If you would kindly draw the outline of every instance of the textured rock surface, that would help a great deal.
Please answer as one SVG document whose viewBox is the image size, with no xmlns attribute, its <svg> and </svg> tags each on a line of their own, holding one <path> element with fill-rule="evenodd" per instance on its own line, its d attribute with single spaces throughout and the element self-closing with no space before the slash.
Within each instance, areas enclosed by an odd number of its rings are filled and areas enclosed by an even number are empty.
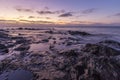
<svg viewBox="0 0 120 80">
<path fill-rule="evenodd" d="M 103 40 L 102 42 L 100 38 L 97 42 L 95 38 L 95 42 L 90 39 L 94 39 L 92 35 L 88 33 L 84 32 L 76 31 L 67 31 L 47 30 L 43 31 L 36 29 L 30 28 L 18 28 L 19 31 L 13 30 L 13 33 L 18 35 L 19 33 L 19 36 L 15 36 L 11 34 L 11 36 L 7 37 L 7 40 L 4 36 L 4 39 L 6 40 L 0 39 L 1 44 L 0 45 L 0 51 L 2 55 L 0 55 L 0 80 L 7 80 L 5 79 L 12 80 L 17 80 L 21 79 L 26 78 L 25 75 L 28 76 L 27 80 L 120 80 L 120 43 L 116 41 L 110 40 Z M 14 74 L 12 73 L 16 73 L 18 76 L 13 78 Z M 32 44 L 34 48 L 31 51 L 31 46 Z M 8 53 L 9 54 L 4 54 L 4 53 Z M 11 79 L 10 75 L 11 76 L 13 77 Z M 17 69 L 22 69 L 22 72 L 21 70 Z M 22 74 L 27 73 L 24 75 Z M 98 34 L 97 37 L 98 39 Z"/>
</svg>

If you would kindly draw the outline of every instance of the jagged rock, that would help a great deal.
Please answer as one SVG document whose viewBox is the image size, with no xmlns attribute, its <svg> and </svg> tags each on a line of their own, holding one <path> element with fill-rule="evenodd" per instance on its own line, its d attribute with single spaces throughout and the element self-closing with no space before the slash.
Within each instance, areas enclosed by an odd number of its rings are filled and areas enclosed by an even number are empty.
<svg viewBox="0 0 120 80">
<path fill-rule="evenodd" d="M 78 56 L 79 53 L 76 52 L 76 50 L 70 50 L 66 51 L 62 51 L 58 54 L 61 54 L 68 57 L 74 57 Z"/>
<path fill-rule="evenodd" d="M 113 56 L 120 55 L 120 52 L 110 47 L 104 45 L 96 44 L 86 44 L 86 45 L 82 50 L 83 52 L 87 52 L 93 54 L 97 56 Z"/>
<path fill-rule="evenodd" d="M 98 43 L 100 44 L 112 47 L 116 48 L 120 48 L 120 43 L 116 41 L 112 40 L 104 40 L 106 41 L 102 41 Z"/>
</svg>

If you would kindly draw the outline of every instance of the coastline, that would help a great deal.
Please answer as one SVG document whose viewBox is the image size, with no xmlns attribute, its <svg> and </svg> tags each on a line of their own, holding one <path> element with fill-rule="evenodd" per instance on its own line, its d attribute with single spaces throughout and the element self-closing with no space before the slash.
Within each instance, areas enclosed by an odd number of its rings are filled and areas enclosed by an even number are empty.
<svg viewBox="0 0 120 80">
<path fill-rule="evenodd" d="M 17 28 L 15 29 L 1 29 L 0 32 L 0 67 L 0 80 L 5 80 L 6 78 L 9 80 L 17 80 L 12 76 L 13 72 L 22 76 L 22 77 L 26 77 L 21 73 L 26 73 L 28 77 L 25 79 L 30 80 L 30 79 L 37 80 L 119 80 L 120 78 L 120 67 L 119 69 L 120 63 L 120 42 L 118 42 L 112 39 L 109 39 L 113 36 L 106 34 L 94 34 L 82 31 L 70 30 L 62 30 L 51 28 L 45 29 L 25 28 Z"/>
</svg>

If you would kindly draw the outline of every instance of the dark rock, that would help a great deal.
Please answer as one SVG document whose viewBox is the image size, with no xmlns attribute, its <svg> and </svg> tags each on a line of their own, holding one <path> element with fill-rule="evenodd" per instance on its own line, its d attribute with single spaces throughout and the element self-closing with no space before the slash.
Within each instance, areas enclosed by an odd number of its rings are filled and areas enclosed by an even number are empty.
<svg viewBox="0 0 120 80">
<path fill-rule="evenodd" d="M 69 34 L 74 35 L 78 35 L 87 36 L 92 34 L 90 34 L 85 32 L 75 31 L 69 31 L 68 30 Z"/>
<path fill-rule="evenodd" d="M 78 56 L 78 52 L 75 50 L 70 50 L 66 51 L 62 51 L 59 53 L 68 57 L 77 57 Z"/>
<path fill-rule="evenodd" d="M 120 48 L 120 43 L 116 41 L 110 40 L 107 40 L 99 42 L 101 44 L 113 47 L 118 48 Z"/>
<path fill-rule="evenodd" d="M 40 79 L 43 80 L 51 80 L 49 79 Z"/>
<path fill-rule="evenodd" d="M 30 46 L 28 45 L 22 44 L 24 45 L 22 45 L 17 48 L 14 49 L 17 51 L 25 51 L 29 50 Z"/>
<path fill-rule="evenodd" d="M 9 65 L 10 61 L 6 60 L 2 61 L 4 62 L 0 62 L 0 75 L 7 67 L 8 69 L 8 67 L 10 64 Z"/>
<path fill-rule="evenodd" d="M 77 80 L 79 80 L 79 77 L 85 73 L 85 66 L 81 65 L 77 65 L 75 68 L 76 72 L 76 76 Z"/>
<path fill-rule="evenodd" d="M 0 38 L 8 38 L 8 34 L 3 32 L 0 32 Z"/>
<path fill-rule="evenodd" d="M 1 55 L 5 53 L 8 53 L 9 51 L 7 47 L 5 45 L 1 44 L 0 45 L 0 53 Z"/>
<path fill-rule="evenodd" d="M 24 30 L 24 28 L 18 28 L 18 30 Z"/>
<path fill-rule="evenodd" d="M 45 33 L 53 34 L 54 32 L 51 30 L 47 31 Z"/>
<path fill-rule="evenodd" d="M 11 37 L 11 39 L 15 39 L 15 40 L 19 39 L 23 39 L 23 37 L 15 36 L 17 37 Z"/>
<path fill-rule="evenodd" d="M 70 46 L 73 45 L 73 42 L 67 42 L 66 46 Z"/>
<path fill-rule="evenodd" d="M 112 44 L 115 44 L 120 45 L 120 43 L 116 41 L 110 40 L 107 40 L 99 42 L 100 43 Z"/>
<path fill-rule="evenodd" d="M 49 39 L 44 39 L 41 41 L 45 43 L 49 42 Z"/>
<path fill-rule="evenodd" d="M 110 47 L 104 45 L 96 44 L 86 44 L 86 45 L 82 50 L 83 52 L 87 52 L 93 54 L 97 56 L 113 56 L 120 55 L 120 52 Z"/>
<path fill-rule="evenodd" d="M 23 38 L 18 39 L 16 40 L 16 44 L 28 43 L 31 41 L 29 40 L 27 40 Z"/>
</svg>

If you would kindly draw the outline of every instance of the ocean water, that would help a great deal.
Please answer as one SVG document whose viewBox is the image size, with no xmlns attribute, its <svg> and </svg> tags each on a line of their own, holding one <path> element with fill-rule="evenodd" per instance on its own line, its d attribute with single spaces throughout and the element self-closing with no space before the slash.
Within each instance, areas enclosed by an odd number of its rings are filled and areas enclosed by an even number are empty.
<svg viewBox="0 0 120 80">
<path fill-rule="evenodd" d="M 93 34 L 98 34 L 105 35 L 109 35 L 110 36 L 109 39 L 110 39 L 120 42 L 120 27 L 69 27 L 71 28 L 67 27 L 64 27 L 60 28 L 60 27 L 56 29 L 63 30 L 68 30 L 81 31 L 87 32 Z"/>
<path fill-rule="evenodd" d="M 33 28 L 46 29 L 50 29 L 63 30 L 68 30 L 81 31 L 87 32 L 92 34 L 96 34 L 107 35 L 112 36 L 108 38 L 114 40 L 115 40 L 119 42 L 120 42 L 120 26 L 116 26 L 118 27 L 114 26 L 110 27 L 108 26 L 102 27 L 104 26 L 100 27 L 96 27 L 98 26 L 94 27 L 30 27 L 28 28 Z M 0 27 L 0 29 L 4 29 L 13 28 L 19 28 L 17 27 Z"/>
<path fill-rule="evenodd" d="M 45 29 L 50 28 L 48 29 L 53 28 L 63 30 L 76 30 L 90 32 L 90 33 L 94 33 L 97 34 L 95 33 L 108 34 L 113 34 L 117 35 L 115 34 L 120 35 L 120 26 L 115 27 L 117 26 L 109 27 L 105 27 L 101 26 L 103 27 L 29 27 L 32 28 L 36 28 Z M 13 28 L 19 28 L 17 27 L 0 27 L 0 29 L 4 29 Z"/>
<path fill-rule="evenodd" d="M 64 30 L 72 30 L 83 31 L 91 33 L 95 34 L 93 33 L 98 34 L 111 34 L 120 35 L 120 27 L 69 27 L 71 28 L 67 27 L 61 27 L 60 29 L 60 27 L 57 29 Z"/>
</svg>

